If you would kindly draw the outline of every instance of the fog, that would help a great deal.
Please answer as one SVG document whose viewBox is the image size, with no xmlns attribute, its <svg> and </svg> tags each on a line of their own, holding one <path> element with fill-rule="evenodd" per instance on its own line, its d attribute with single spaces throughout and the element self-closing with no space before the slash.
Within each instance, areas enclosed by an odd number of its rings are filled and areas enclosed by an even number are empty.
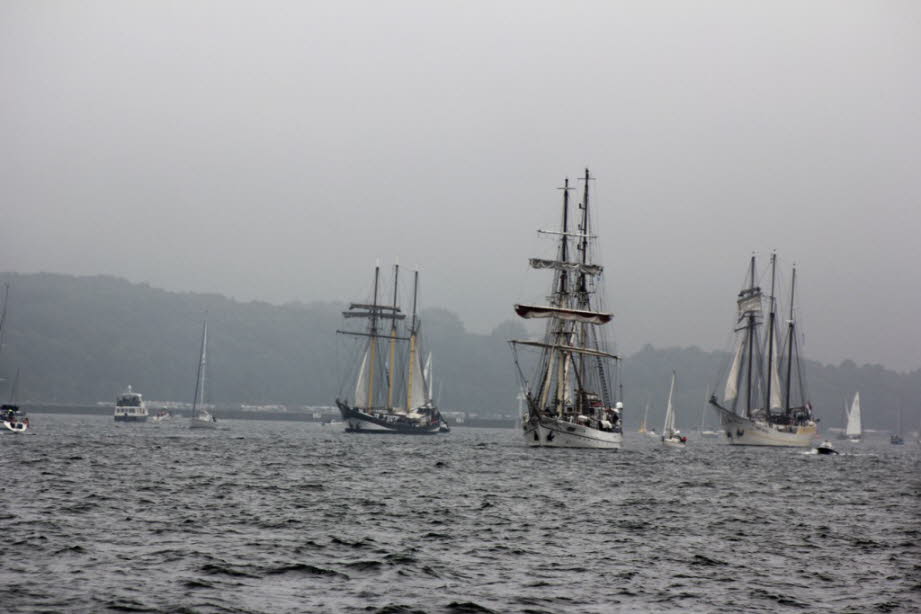
<svg viewBox="0 0 921 614">
<path fill-rule="evenodd" d="M 547 276 L 527 270 L 527 257 L 545 254 L 549 244 L 534 231 L 557 224 L 562 180 L 590 169 L 610 307 L 622 353 L 646 344 L 723 349 L 749 256 L 777 251 L 785 268 L 797 262 L 806 357 L 827 362 L 877 362 L 899 370 L 920 368 L 921 172 L 921 5 L 915 2 L 337 2 L 5 2 L 0 9 L 0 270 L 114 275 L 172 290 L 212 292 L 277 303 L 362 297 L 376 260 L 422 270 L 423 304 L 449 308 L 472 330 L 485 332 L 513 316 L 512 303 L 539 300 Z"/>
</svg>

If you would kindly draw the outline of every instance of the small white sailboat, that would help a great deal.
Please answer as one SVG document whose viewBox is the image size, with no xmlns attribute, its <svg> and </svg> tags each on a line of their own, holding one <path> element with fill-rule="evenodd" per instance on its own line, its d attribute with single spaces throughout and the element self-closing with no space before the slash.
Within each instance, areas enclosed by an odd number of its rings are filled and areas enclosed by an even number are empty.
<svg viewBox="0 0 921 614">
<path fill-rule="evenodd" d="M 649 406 L 648 400 L 644 409 L 643 419 L 638 431 L 641 434 L 646 434 L 648 431 L 647 422 Z"/>
<path fill-rule="evenodd" d="M 197 375 L 195 393 L 193 401 L 192 413 L 189 426 L 193 429 L 215 429 L 217 425 L 217 419 L 204 407 L 206 371 L 207 341 L 207 320 L 204 320 L 200 356 Z"/>
<path fill-rule="evenodd" d="M 682 435 L 676 426 L 676 422 L 675 409 L 673 403 L 673 397 L 676 378 L 676 373 L 673 371 L 670 388 L 667 400 L 666 412 L 661 439 L 664 445 L 670 447 L 685 447 L 687 442 L 687 437 Z"/>
<path fill-rule="evenodd" d="M 716 438 L 720 436 L 720 431 L 711 430 L 706 428 L 705 414 L 708 404 L 708 400 L 711 394 L 709 388 L 708 389 L 705 396 L 705 402 L 701 408 L 700 422 L 697 430 L 702 439 Z"/>
<path fill-rule="evenodd" d="M 861 418 L 860 391 L 856 392 L 849 409 L 847 413 L 847 423 L 844 434 L 846 438 L 852 442 L 859 443 L 862 437 L 862 422 Z"/>
<path fill-rule="evenodd" d="M 20 409 L 16 402 L 16 392 L 18 387 L 19 373 L 18 368 L 16 374 L 11 390 L 9 402 L 0 406 L 0 419 L 7 430 L 17 433 L 25 433 L 30 427 L 30 423 L 29 419 Z"/>
<path fill-rule="evenodd" d="M 18 368 L 11 388 L 9 402 L 0 406 L 0 421 L 2 421 L 4 428 L 12 432 L 19 433 L 25 433 L 30 427 L 29 419 L 20 409 L 16 402 L 16 394 L 18 386 L 19 376 Z M 2 339 L 5 328 L 5 324 L 9 291 L 9 285 L 7 282 L 4 286 L 4 297 L 2 309 L 0 313 L 0 348 L 2 348 Z"/>
</svg>

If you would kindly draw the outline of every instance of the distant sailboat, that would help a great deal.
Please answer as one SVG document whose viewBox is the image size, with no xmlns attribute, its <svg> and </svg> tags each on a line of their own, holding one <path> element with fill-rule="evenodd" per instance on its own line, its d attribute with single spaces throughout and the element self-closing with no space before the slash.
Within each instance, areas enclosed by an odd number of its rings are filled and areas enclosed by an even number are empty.
<svg viewBox="0 0 921 614">
<path fill-rule="evenodd" d="M 602 293 L 599 289 L 603 267 L 591 261 L 596 237 L 594 227 L 590 227 L 589 190 L 590 176 L 586 168 L 583 201 L 578 207 L 581 213 L 574 227 L 570 227 L 569 182 L 567 178 L 563 190 L 562 222 L 560 231 L 544 232 L 558 237 L 556 259 L 531 258 L 531 268 L 553 271 L 553 280 L 548 305 L 514 305 L 516 315 L 526 319 L 542 318 L 548 320 L 542 340 L 510 340 L 522 389 L 527 398 L 528 419 L 523 426 L 522 433 L 526 445 L 534 447 L 554 447 L 620 449 L 623 439 L 620 402 L 615 403 L 611 363 L 618 357 L 610 353 L 603 326 L 612 319 L 613 315 L 601 310 Z M 518 357 L 518 347 L 538 349 L 537 370 L 533 377 L 524 375 Z"/>
<path fill-rule="evenodd" d="M 9 402 L 0 406 L 0 420 L 2 420 L 4 427 L 10 431 L 18 433 L 24 433 L 30 428 L 30 420 L 20 409 L 16 401 L 19 378 L 19 372 L 18 368 L 10 392 Z"/>
<path fill-rule="evenodd" d="M 649 406 L 648 400 L 644 409 L 643 419 L 638 431 L 638 432 L 645 435 L 648 431 L 647 423 Z"/>
<path fill-rule="evenodd" d="M 687 437 L 682 435 L 676 426 L 676 422 L 675 409 L 673 403 L 673 397 L 676 379 L 676 374 L 673 370 L 667 401 L 666 412 L 661 439 L 663 444 L 669 447 L 685 447 L 687 441 Z"/>
<path fill-rule="evenodd" d="M 716 438 L 720 436 L 720 432 L 707 429 L 706 426 L 705 415 L 709 399 L 711 394 L 709 389 L 708 389 L 705 396 L 705 401 L 701 408 L 700 421 L 697 430 L 701 438 Z"/>
<path fill-rule="evenodd" d="M 779 360 L 781 349 L 777 344 L 775 284 L 776 255 L 771 256 L 771 289 L 770 296 L 764 297 L 756 279 L 754 255 L 751 259 L 745 287 L 739 292 L 737 300 L 737 317 L 733 328 L 737 335 L 736 347 L 726 380 L 721 403 L 713 393 L 710 398 L 710 404 L 718 413 L 724 431 L 731 445 L 809 447 L 817 431 L 811 404 L 805 398 L 805 388 L 801 362 L 799 358 L 794 303 L 796 272 L 794 267 L 791 288 L 791 299 L 782 366 Z M 767 319 L 763 322 L 763 303 L 765 298 L 769 301 Z M 760 331 L 762 324 L 766 324 L 763 336 Z M 781 369 L 785 374 L 781 382 Z M 798 385 L 794 385 L 794 376 L 798 381 Z"/>
<path fill-rule="evenodd" d="M 11 387 L 9 402 L 0 406 L 0 419 L 7 430 L 17 433 L 24 433 L 29 429 L 30 423 L 29 418 L 20 409 L 16 402 L 16 396 L 18 387 L 19 375 L 19 370 L 17 369 L 16 375 Z M 0 349 L 2 349 L 2 342 L 7 312 L 7 305 L 9 293 L 9 285 L 7 282 L 4 286 L 4 298 L 2 308 L 2 312 L 0 312 Z"/>
<path fill-rule="evenodd" d="M 904 439 L 902 435 L 902 408 L 900 403 L 898 414 L 898 428 L 897 433 L 891 434 L 890 439 L 890 443 L 893 445 L 904 445 Z"/>
<path fill-rule="evenodd" d="M 410 324 L 402 330 L 398 323 L 407 318 L 398 305 L 399 266 L 394 267 L 393 303 L 387 306 L 380 301 L 380 266 L 374 270 L 373 294 L 370 303 L 352 303 L 342 315 L 347 319 L 361 319 L 367 323 L 363 331 L 340 330 L 336 333 L 360 338 L 362 342 L 356 362 L 358 369 L 353 400 L 337 398 L 336 402 L 348 433 L 389 433 L 419 435 L 429 435 L 447 431 L 447 425 L 431 398 L 431 388 L 427 386 L 421 358 L 420 333 L 421 321 L 416 312 L 418 292 L 418 271 L 414 276 L 413 304 Z M 408 356 L 402 360 L 397 351 L 398 344 L 408 343 Z M 386 343 L 387 352 L 386 362 L 379 346 Z M 389 330 L 382 330 L 389 321 Z M 405 390 L 398 389 L 405 383 Z"/>
<path fill-rule="evenodd" d="M 217 419 L 204 407 L 205 394 L 207 347 L 207 320 L 204 320 L 203 327 L 200 355 L 197 373 L 195 392 L 190 423 L 190 428 L 195 429 L 216 429 Z"/>
<path fill-rule="evenodd" d="M 847 439 L 853 442 L 860 442 L 862 437 L 862 421 L 861 416 L 860 393 L 856 392 L 847 415 L 847 423 L 844 434 Z"/>
</svg>

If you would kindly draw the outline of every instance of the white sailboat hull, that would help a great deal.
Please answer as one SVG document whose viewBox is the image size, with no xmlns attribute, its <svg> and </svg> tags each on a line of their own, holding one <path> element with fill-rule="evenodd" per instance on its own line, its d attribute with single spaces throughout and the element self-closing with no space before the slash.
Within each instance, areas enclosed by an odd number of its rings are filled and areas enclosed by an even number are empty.
<svg viewBox="0 0 921 614">
<path fill-rule="evenodd" d="M 29 423 L 22 421 L 12 421 L 4 420 L 3 424 L 5 428 L 12 432 L 23 433 L 27 431 L 29 427 Z"/>
<path fill-rule="evenodd" d="M 730 445 L 768 446 L 779 447 L 810 447 L 817 433 L 815 424 L 798 425 L 788 426 L 773 425 L 760 421 L 755 421 L 736 414 L 716 405 L 713 405 L 719 414 L 723 430 Z"/>
<path fill-rule="evenodd" d="M 212 418 L 197 418 L 193 417 L 190 421 L 189 429 L 209 429 L 213 430 L 217 428 L 217 422 Z"/>
<path fill-rule="evenodd" d="M 589 448 L 600 449 L 621 449 L 623 438 L 622 433 L 613 431 L 604 431 L 579 424 L 551 418 L 542 418 L 538 421 L 527 421 L 523 426 L 523 434 L 525 443 L 531 447 Z"/>
<path fill-rule="evenodd" d="M 686 442 L 682 441 L 678 438 L 663 438 L 662 442 L 665 447 L 680 448 L 686 448 Z"/>
</svg>

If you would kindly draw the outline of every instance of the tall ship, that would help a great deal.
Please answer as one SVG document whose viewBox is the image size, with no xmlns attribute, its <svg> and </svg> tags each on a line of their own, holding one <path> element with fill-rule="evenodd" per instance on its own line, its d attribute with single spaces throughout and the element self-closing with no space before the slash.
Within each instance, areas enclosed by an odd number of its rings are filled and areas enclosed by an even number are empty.
<svg viewBox="0 0 921 614">
<path fill-rule="evenodd" d="M 125 391 L 117 396 L 114 412 L 114 420 L 117 422 L 145 422 L 148 418 L 148 410 L 140 393 L 134 392 L 130 384 Z"/>
<path fill-rule="evenodd" d="M 421 435 L 430 435 L 448 431 L 447 425 L 431 396 L 431 388 L 426 379 L 432 373 L 423 371 L 421 340 L 421 320 L 417 314 L 418 286 L 418 272 L 414 272 L 411 318 L 407 319 L 406 314 L 399 305 L 399 266 L 395 264 L 392 301 L 388 304 L 382 301 L 380 266 L 375 267 L 371 302 L 351 303 L 342 316 L 347 320 L 363 322 L 361 330 L 336 330 L 338 334 L 357 340 L 358 351 L 352 372 L 354 379 L 347 377 L 345 381 L 354 381 L 354 395 L 350 398 L 337 398 L 336 403 L 348 433 L 387 433 Z"/>
<path fill-rule="evenodd" d="M 543 335 L 539 340 L 510 340 L 522 389 L 526 399 L 527 416 L 522 425 L 524 442 L 530 447 L 553 447 L 619 449 L 622 445 L 622 403 L 614 399 L 614 378 L 617 356 L 611 352 L 605 326 L 614 317 L 603 309 L 603 266 L 593 261 L 597 237 L 594 233 L 589 203 L 590 174 L 586 168 L 582 201 L 573 216 L 570 210 L 570 186 L 567 178 L 562 189 L 563 196 L 561 225 L 558 231 L 537 231 L 554 237 L 556 241 L 555 257 L 551 259 L 531 258 L 528 265 L 534 269 L 552 271 L 553 279 L 547 303 L 538 305 L 517 304 L 513 307 L 517 315 L 525 319 L 546 319 Z M 533 358 L 536 367 L 529 377 L 525 372 L 522 361 Z M 519 350 L 531 350 L 527 357 L 519 355 Z"/>
<path fill-rule="evenodd" d="M 796 268 L 792 272 L 789 312 L 783 333 L 783 345 L 779 341 L 777 300 L 775 296 L 776 274 L 776 254 L 772 254 L 770 272 L 771 281 L 770 295 L 764 296 L 756 276 L 756 256 L 751 257 L 744 287 L 737 296 L 737 315 L 734 327 L 735 347 L 723 388 L 721 401 L 714 393 L 710 398 L 710 404 L 717 412 L 724 432 L 730 444 L 743 445 L 789 447 L 809 447 L 817 432 L 811 404 L 807 399 L 803 367 L 800 358 L 795 306 Z"/>
</svg>

